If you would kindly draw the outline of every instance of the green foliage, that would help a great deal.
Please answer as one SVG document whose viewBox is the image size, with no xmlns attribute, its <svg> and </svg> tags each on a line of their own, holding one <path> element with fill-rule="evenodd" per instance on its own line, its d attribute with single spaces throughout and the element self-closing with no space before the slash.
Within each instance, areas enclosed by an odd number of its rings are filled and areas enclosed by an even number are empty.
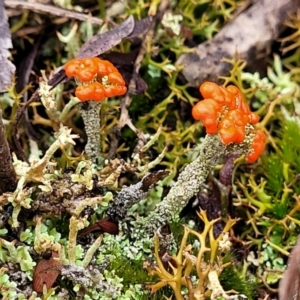
<svg viewBox="0 0 300 300">
<path fill-rule="evenodd" d="M 259 259 L 261 270 L 261 274 L 265 276 L 265 282 L 270 285 L 278 282 L 282 275 L 282 271 L 286 268 L 285 263 L 282 257 L 281 258 L 278 252 L 279 251 L 274 250 L 274 248 L 269 245 L 263 243 L 262 247 L 263 249 L 260 254 L 260 259 Z M 269 271 L 265 272 L 266 268 Z"/>
<path fill-rule="evenodd" d="M 275 193 L 275 196 L 282 189 L 284 180 L 283 171 L 283 167 L 281 158 L 276 155 L 277 154 L 272 153 L 268 156 L 263 157 L 264 170 L 268 180 L 267 181 L 267 187 L 268 185 L 270 191 Z"/>
<path fill-rule="evenodd" d="M 243 270 L 238 269 L 238 267 L 234 265 L 227 267 L 221 274 L 220 277 L 220 282 L 224 288 L 226 290 L 230 290 L 232 289 L 236 291 L 240 294 L 245 295 L 250 300 L 258 299 L 257 298 L 257 290 L 256 292 L 258 282 L 257 281 L 257 280 L 254 276 L 249 273 L 250 274 L 243 274 Z"/>
<path fill-rule="evenodd" d="M 9 242 L 1 238 L 0 243 L 0 251 L 1 249 L 0 261 L 3 263 L 12 263 L 19 264 L 21 270 L 24 271 L 31 279 L 32 275 L 33 267 L 37 264 L 34 262 L 29 252 L 29 248 L 25 245 L 15 246 L 15 242 Z"/>
<path fill-rule="evenodd" d="M 281 127 L 282 128 L 281 139 L 282 143 L 279 143 L 279 147 L 281 148 L 283 161 L 289 165 L 288 170 L 291 174 L 286 174 L 292 176 L 300 172 L 300 156 L 299 158 L 300 150 L 300 146 L 297 140 L 300 136 L 300 122 L 290 121 L 284 121 Z"/>
<path fill-rule="evenodd" d="M 123 282 L 125 285 L 134 284 L 142 284 L 148 282 L 150 279 L 146 271 L 141 268 L 142 263 L 143 265 L 143 260 L 130 260 L 124 257 L 120 256 L 121 257 L 116 257 L 112 262 L 110 266 L 110 270 L 114 270 L 115 271 L 117 276 L 124 279 Z"/>
<path fill-rule="evenodd" d="M 17 285 L 18 284 L 14 282 L 10 282 L 9 277 L 8 275 L 3 273 L 4 272 L 0 272 L 0 290 L 1 294 L 3 297 L 7 297 L 9 299 L 16 299 L 17 295 L 16 289 Z"/>
<path fill-rule="evenodd" d="M 299 143 L 297 143 L 297 139 L 300 138 L 300 128 L 299 123 L 292 120 L 284 120 L 280 123 L 280 127 L 277 131 L 276 145 L 278 145 L 275 151 L 273 151 L 267 156 L 263 157 L 263 163 L 264 173 L 267 179 L 267 188 L 269 192 L 276 196 L 278 196 L 283 190 L 284 184 L 288 185 L 295 180 L 295 176 L 299 173 L 300 169 L 300 157 L 299 159 L 300 150 Z"/>
</svg>

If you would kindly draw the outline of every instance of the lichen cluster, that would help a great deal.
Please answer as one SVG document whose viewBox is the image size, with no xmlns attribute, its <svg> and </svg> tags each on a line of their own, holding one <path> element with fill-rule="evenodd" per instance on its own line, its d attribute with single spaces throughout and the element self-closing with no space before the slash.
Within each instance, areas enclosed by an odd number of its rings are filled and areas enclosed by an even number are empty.
<svg viewBox="0 0 300 300">
<path fill-rule="evenodd" d="M 80 23 L 70 21 L 61 26 L 57 36 L 49 36 L 42 47 L 41 55 L 46 64 L 45 71 L 38 69 L 41 75 L 35 96 L 40 100 L 28 104 L 28 115 L 23 112 L 21 102 L 31 90 L 29 83 L 20 92 L 15 83 L 0 95 L 0 105 L 6 130 L 6 138 L 11 146 L 17 138 L 26 159 L 16 147 L 12 156 L 12 165 L 16 178 L 16 187 L 0 194 L 0 294 L 3 299 L 167 299 L 266 299 L 277 293 L 278 283 L 287 264 L 287 259 L 300 231 L 299 148 L 300 87 L 298 50 L 299 15 L 294 16 L 285 24 L 298 32 L 282 39 L 284 56 L 275 55 L 264 76 L 246 71 L 246 63 L 237 56 L 224 58 L 231 66 L 230 74 L 222 76 L 223 86 L 234 85 L 242 92 L 248 105 L 261 119 L 254 127 L 267 137 L 267 148 L 255 164 L 247 164 L 244 159 L 249 152 L 252 137 L 248 135 L 246 143 L 224 145 L 218 135 L 206 134 L 202 123 L 194 121 L 191 115 L 192 108 L 201 97 L 198 91 L 182 81 L 182 67 L 175 62 L 181 54 L 192 51 L 188 45 L 210 39 L 232 18 L 245 1 L 166 1 L 152 1 L 140 0 L 115 3 L 121 6 L 107 9 L 107 14 L 118 24 L 132 14 L 136 20 L 149 16 L 157 16 L 164 9 L 161 22 L 155 23 L 155 17 L 139 44 L 134 43 L 135 37 L 122 40 L 112 51 L 102 54 L 106 60 L 115 59 L 124 77 L 134 74 L 127 83 L 129 92 L 123 97 L 113 97 L 98 103 L 88 101 L 82 104 L 74 95 L 75 81 L 71 79 L 53 88 L 47 84 L 48 76 L 53 76 L 53 66 L 63 64 L 75 57 L 84 42 L 97 33 L 108 30 L 109 22 L 94 28 L 89 21 Z M 11 32 L 17 32 L 24 24 L 35 25 L 41 20 L 34 12 L 11 18 Z M 20 110 L 24 113 L 23 124 L 16 133 L 13 120 L 18 120 Z M 57 5 L 72 9 L 72 4 L 55 1 Z M 19 52 L 25 39 L 19 39 L 15 46 Z M 40 135 L 39 140 L 29 133 L 31 129 Z M 105 1 L 99 1 L 101 7 L 105 8 Z"/>
</svg>

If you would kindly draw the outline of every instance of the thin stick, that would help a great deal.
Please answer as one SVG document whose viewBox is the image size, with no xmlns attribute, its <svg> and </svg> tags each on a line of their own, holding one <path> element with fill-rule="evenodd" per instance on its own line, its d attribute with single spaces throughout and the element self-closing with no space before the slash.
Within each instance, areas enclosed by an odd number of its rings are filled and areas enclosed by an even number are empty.
<svg viewBox="0 0 300 300">
<path fill-rule="evenodd" d="M 88 21 L 88 20 L 94 25 L 102 25 L 104 21 L 96 17 L 92 17 L 88 14 L 81 13 L 68 10 L 50 5 L 43 4 L 35 2 L 16 1 L 4 0 L 4 2 L 5 6 L 10 8 L 17 9 L 21 9 L 33 11 L 39 13 L 49 13 L 53 15 L 74 19 L 82 21 Z"/>
<path fill-rule="evenodd" d="M 2 111 L 0 108 L 0 194 L 9 191 L 14 191 L 16 187 L 17 182 L 16 175 L 12 162 L 10 152 L 9 146 L 5 135 L 5 130 L 4 125 L 2 119 Z"/>
<path fill-rule="evenodd" d="M 13 127 L 13 133 L 12 137 L 14 144 L 17 156 L 20 160 L 20 158 L 24 161 L 28 162 L 28 159 L 19 141 L 18 136 L 18 126 L 19 126 L 25 111 L 29 105 L 33 102 L 37 101 L 39 98 L 39 89 L 37 89 L 32 95 L 30 99 L 26 102 L 25 101 L 24 105 L 18 108 L 15 119 L 15 123 Z"/>
</svg>

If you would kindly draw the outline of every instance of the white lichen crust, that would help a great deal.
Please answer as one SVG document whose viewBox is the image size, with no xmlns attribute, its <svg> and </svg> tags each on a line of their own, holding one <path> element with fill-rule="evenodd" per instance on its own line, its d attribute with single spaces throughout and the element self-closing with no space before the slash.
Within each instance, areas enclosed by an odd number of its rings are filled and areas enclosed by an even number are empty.
<svg viewBox="0 0 300 300">
<path fill-rule="evenodd" d="M 87 135 L 87 143 L 85 147 L 85 151 L 87 155 L 93 163 L 97 164 L 101 162 L 100 131 L 100 116 L 101 102 L 89 101 L 78 104 L 78 108 L 84 122 L 86 135 Z"/>
</svg>

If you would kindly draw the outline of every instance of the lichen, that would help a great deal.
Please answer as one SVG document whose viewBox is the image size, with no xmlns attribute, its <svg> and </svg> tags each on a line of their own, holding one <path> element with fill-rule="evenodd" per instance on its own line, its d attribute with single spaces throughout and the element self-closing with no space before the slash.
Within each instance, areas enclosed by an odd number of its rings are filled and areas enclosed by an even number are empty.
<svg viewBox="0 0 300 300">
<path fill-rule="evenodd" d="M 265 294 L 273 294 L 286 266 L 287 259 L 300 231 L 299 144 L 299 72 L 298 13 L 286 24 L 297 32 L 283 39 L 285 56 L 275 55 L 265 75 L 245 71 L 246 63 L 239 56 L 224 58 L 231 66 L 230 74 L 221 76 L 225 85 L 234 84 L 242 91 L 248 104 L 262 119 L 256 126 L 268 136 L 266 151 L 256 164 L 245 164 L 242 156 L 247 154 L 251 140 L 250 134 L 242 144 L 225 147 L 217 136 L 204 135 L 202 123 L 191 120 L 191 108 L 200 98 L 199 92 L 182 81 L 181 73 L 183 66 L 177 65 L 176 60 L 182 53 L 192 51 L 188 46 L 212 38 L 239 10 L 244 1 L 172 1 L 160 22 L 154 23 L 160 15 L 160 5 L 166 1 L 127 1 L 121 16 L 116 13 L 110 23 L 119 23 L 132 13 L 139 20 L 148 15 L 159 15 L 148 19 L 151 26 L 142 33 L 142 40 L 130 36 L 122 41 L 111 51 L 100 55 L 118 61 L 117 66 L 125 75 L 129 93 L 126 97 L 106 100 L 102 104 L 82 103 L 73 95 L 73 81 L 66 82 L 54 88 L 47 85 L 49 68 L 63 64 L 76 56 L 82 44 L 98 32 L 105 32 L 109 36 L 108 23 L 103 23 L 102 28 L 93 27 L 90 22 L 76 23 L 63 22 L 58 18 L 49 19 L 58 29 L 58 38 L 49 32 L 37 56 L 33 74 L 42 74 L 43 79 L 35 82 L 41 102 L 31 102 L 23 112 L 23 120 L 16 133 L 13 120 L 20 117 L 18 108 L 32 89 L 28 84 L 21 92 L 17 91 L 15 83 L 0 98 L 0 102 L 7 139 L 12 146 L 18 140 L 28 163 L 13 146 L 13 167 L 17 176 L 17 188 L 0 194 L 0 293 L 4 299 L 71 299 L 75 294 L 78 299 L 206 299 L 218 299 L 257 298 L 262 289 Z M 49 288 L 42 284 L 39 294 L 33 291 L 34 271 L 41 260 L 47 263 L 49 254 L 56 262 L 60 278 Z M 33 28 L 39 28 L 41 20 L 34 12 L 12 17 L 12 26 L 16 34 L 16 53 L 25 49 L 32 36 L 18 31 L 18 27 L 25 24 Z M 228 177 L 229 185 L 222 186 L 222 191 L 213 184 L 219 179 L 224 156 L 233 152 L 237 154 Z M 217 194 L 222 192 L 225 199 L 222 212 L 216 212 L 221 219 L 209 218 L 209 210 L 200 212 L 202 196 L 214 208 L 214 201 L 221 201 Z M 240 217 L 238 225 L 234 226 L 236 220 L 226 214 L 231 214 Z M 219 224 L 222 229 L 217 236 L 214 224 Z M 156 179 L 145 188 L 144 184 L 149 178 Z M 38 71 L 41 65 L 46 65 L 46 71 Z M 188 211 L 188 215 L 181 218 L 183 209 Z M 254 128 L 247 126 L 247 135 Z M 103 8 L 108 2 L 100 1 Z M 36 139 L 35 131 L 42 136 Z"/>
</svg>

